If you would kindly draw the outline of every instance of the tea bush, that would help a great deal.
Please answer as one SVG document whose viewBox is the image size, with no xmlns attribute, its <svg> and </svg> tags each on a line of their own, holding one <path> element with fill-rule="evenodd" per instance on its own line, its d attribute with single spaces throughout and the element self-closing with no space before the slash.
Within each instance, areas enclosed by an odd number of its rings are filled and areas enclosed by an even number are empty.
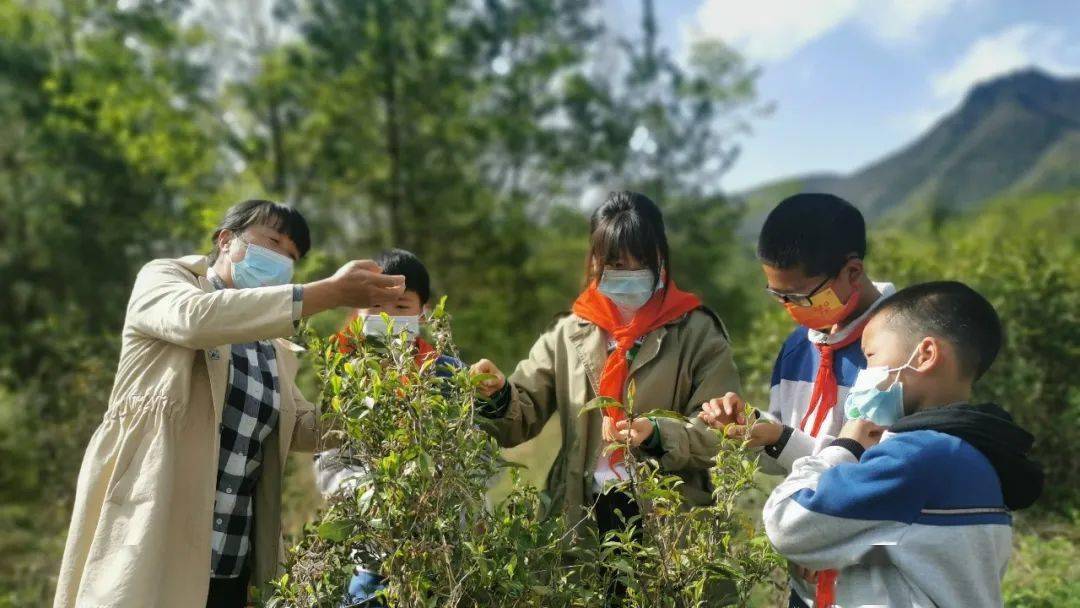
<svg viewBox="0 0 1080 608">
<path fill-rule="evenodd" d="M 629 478 L 621 483 L 642 508 L 643 515 L 628 520 L 629 529 L 598 540 L 590 513 L 583 521 L 567 521 L 561 513 L 551 512 L 545 495 L 515 477 L 509 496 L 491 505 L 485 498 L 492 479 L 503 469 L 517 466 L 500 458 L 497 443 L 483 430 L 484 420 L 475 414 L 475 385 L 484 379 L 460 368 L 435 375 L 434 362 L 417 360 L 410 344 L 391 333 L 384 341 L 350 337 L 348 346 L 312 338 L 322 389 L 321 400 L 330 438 L 340 444 L 340 459 L 358 466 L 355 483 L 334 496 L 318 520 L 306 526 L 302 540 L 290 550 L 286 574 L 273 583 L 275 591 L 267 606 L 340 607 L 351 575 L 357 566 L 377 571 L 385 578 L 384 600 L 391 606 L 599 606 L 614 586 L 625 589 L 623 606 L 682 607 L 744 604 L 753 586 L 768 577 L 779 562 L 763 535 L 737 507 L 739 496 L 753 489 L 756 468 L 741 445 L 730 441 L 714 472 L 715 503 L 691 510 L 676 489 L 680 478 L 662 473 L 653 461 L 638 461 L 627 451 Z M 438 352 L 455 353 L 445 307 L 440 303 L 429 323 Z M 600 399 L 583 409 L 588 410 L 610 404 Z"/>
</svg>

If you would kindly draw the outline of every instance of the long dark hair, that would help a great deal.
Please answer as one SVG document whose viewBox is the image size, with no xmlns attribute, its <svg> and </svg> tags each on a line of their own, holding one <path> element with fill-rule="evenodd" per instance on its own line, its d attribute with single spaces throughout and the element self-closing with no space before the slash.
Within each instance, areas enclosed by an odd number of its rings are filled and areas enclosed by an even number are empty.
<svg viewBox="0 0 1080 608">
<path fill-rule="evenodd" d="M 590 250 L 586 263 L 586 283 L 599 280 L 604 266 L 618 262 L 624 253 L 632 256 L 650 270 L 657 281 L 661 280 L 661 270 L 666 268 L 666 277 L 671 277 L 671 262 L 662 213 L 656 203 L 643 194 L 629 191 L 610 192 L 604 203 L 592 213 L 590 224 Z"/>
</svg>

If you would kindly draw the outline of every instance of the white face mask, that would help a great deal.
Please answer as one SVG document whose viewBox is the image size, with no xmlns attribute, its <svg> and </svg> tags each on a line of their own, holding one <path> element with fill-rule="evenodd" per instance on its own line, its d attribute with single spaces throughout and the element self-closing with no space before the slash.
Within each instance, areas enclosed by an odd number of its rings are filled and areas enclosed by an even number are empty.
<svg viewBox="0 0 1080 608">
<path fill-rule="evenodd" d="M 663 285 L 659 280 L 654 281 L 654 274 L 649 269 L 633 270 L 611 270 L 605 269 L 598 286 L 598 290 L 621 309 L 629 311 L 636 311 L 645 305 L 656 291 Z"/>
<path fill-rule="evenodd" d="M 420 332 L 420 318 L 417 314 L 409 316 L 389 316 L 389 320 L 392 325 L 394 337 L 404 332 L 410 341 L 418 337 Z M 383 339 L 387 337 L 390 328 L 382 315 L 376 314 L 364 317 L 363 332 L 365 336 Z"/>
</svg>

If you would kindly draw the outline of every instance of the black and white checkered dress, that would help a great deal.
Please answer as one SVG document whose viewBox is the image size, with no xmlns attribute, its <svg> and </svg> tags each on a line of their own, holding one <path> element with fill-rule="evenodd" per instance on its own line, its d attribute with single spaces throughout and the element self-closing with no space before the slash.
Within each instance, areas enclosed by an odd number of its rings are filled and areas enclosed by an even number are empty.
<svg viewBox="0 0 1080 608">
<path fill-rule="evenodd" d="M 265 341 L 232 345 L 228 388 L 222 415 L 219 460 L 212 531 L 212 553 L 211 576 L 218 578 L 233 578 L 242 575 L 252 544 L 253 505 L 255 488 L 261 472 L 264 442 L 278 423 L 280 408 L 280 392 L 276 352 L 271 342 Z"/>
</svg>

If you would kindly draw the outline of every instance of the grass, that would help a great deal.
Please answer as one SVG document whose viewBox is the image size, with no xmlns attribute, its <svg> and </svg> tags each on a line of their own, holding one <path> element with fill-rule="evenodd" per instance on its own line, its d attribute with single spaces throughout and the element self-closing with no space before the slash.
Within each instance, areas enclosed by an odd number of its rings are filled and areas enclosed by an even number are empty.
<svg viewBox="0 0 1080 608">
<path fill-rule="evenodd" d="M 1014 522 L 1014 551 L 1003 585 L 1005 605 L 1011 608 L 1053 608 L 1080 607 L 1080 511 L 1074 511 L 1068 516 L 1034 512 L 1018 514 Z"/>
</svg>

